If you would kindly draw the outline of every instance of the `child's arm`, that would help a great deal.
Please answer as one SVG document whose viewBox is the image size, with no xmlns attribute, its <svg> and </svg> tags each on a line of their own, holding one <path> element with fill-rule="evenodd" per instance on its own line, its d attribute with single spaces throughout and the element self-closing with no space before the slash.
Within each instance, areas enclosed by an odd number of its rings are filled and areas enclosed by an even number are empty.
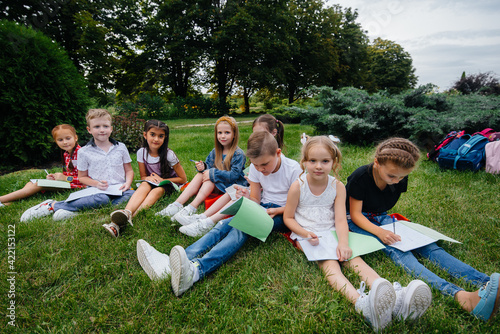
<svg viewBox="0 0 500 334">
<path fill-rule="evenodd" d="M 336 183 L 336 196 L 335 200 L 334 205 L 335 227 L 338 238 L 337 256 L 339 259 L 339 261 L 347 261 L 352 255 L 352 250 L 349 246 L 348 237 L 349 228 L 348 227 L 346 215 L 346 208 L 345 204 L 346 200 L 346 191 L 345 187 L 342 182 L 338 181 Z"/>
<path fill-rule="evenodd" d="M 300 236 L 304 238 L 312 238 L 308 241 L 313 245 L 319 245 L 319 240 L 316 235 L 312 232 L 305 230 L 295 219 L 295 212 L 299 203 L 300 193 L 300 189 L 299 180 L 293 182 L 288 192 L 286 204 L 284 208 L 283 219 L 285 224 L 291 231 Z"/>
<path fill-rule="evenodd" d="M 146 167 L 144 163 L 138 162 L 139 171 L 141 180 L 145 180 L 148 176 Z"/>
<path fill-rule="evenodd" d="M 170 181 L 179 184 L 183 184 L 187 182 L 187 177 L 185 172 L 180 162 L 173 166 L 173 168 L 177 175 L 177 177 L 169 178 Z"/>
<path fill-rule="evenodd" d="M 385 230 L 369 221 L 362 213 L 362 207 L 363 203 L 361 200 L 357 200 L 352 197 L 349 197 L 350 209 L 350 215 L 353 222 L 359 227 L 371 233 L 376 236 L 385 244 L 389 245 L 401 240 L 401 237 L 389 231 Z"/>
<path fill-rule="evenodd" d="M 217 184 L 217 181 L 224 180 L 224 183 L 229 185 L 236 183 L 240 179 L 243 174 L 243 171 L 245 167 L 246 157 L 241 151 L 242 150 L 237 150 L 234 154 L 231 160 L 231 169 L 228 171 L 224 170 L 220 170 L 214 167 L 208 169 L 210 181 Z"/>
<path fill-rule="evenodd" d="M 108 184 L 106 180 L 95 180 L 91 178 L 88 176 L 88 172 L 87 170 L 83 171 L 82 170 L 78 170 L 78 177 L 81 183 L 88 186 L 92 186 L 97 188 L 101 190 L 105 190 L 108 188 Z"/>
<path fill-rule="evenodd" d="M 126 180 L 124 184 L 118 190 L 125 191 L 129 190 L 133 181 L 134 174 L 132 166 L 133 165 L 129 162 L 130 163 L 124 163 L 125 176 Z"/>
</svg>

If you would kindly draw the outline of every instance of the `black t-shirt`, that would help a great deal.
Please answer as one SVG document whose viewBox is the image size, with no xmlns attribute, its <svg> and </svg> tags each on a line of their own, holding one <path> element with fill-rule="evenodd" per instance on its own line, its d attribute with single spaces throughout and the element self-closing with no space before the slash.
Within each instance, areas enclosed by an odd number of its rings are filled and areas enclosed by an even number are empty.
<svg viewBox="0 0 500 334">
<path fill-rule="evenodd" d="M 391 185 L 387 185 L 383 191 L 378 188 L 373 177 L 373 164 L 358 167 L 348 178 L 346 186 L 347 195 L 346 204 L 347 210 L 349 213 L 349 197 L 362 201 L 362 212 L 374 213 L 379 214 L 390 210 L 397 202 L 402 192 L 406 192 L 408 180 L 408 176 L 402 179 L 399 183 Z"/>
</svg>

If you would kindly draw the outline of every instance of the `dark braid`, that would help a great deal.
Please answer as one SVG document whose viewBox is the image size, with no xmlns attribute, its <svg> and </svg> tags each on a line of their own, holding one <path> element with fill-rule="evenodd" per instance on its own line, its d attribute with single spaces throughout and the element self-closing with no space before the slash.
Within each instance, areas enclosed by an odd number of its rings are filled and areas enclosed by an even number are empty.
<svg viewBox="0 0 500 334">
<path fill-rule="evenodd" d="M 420 152 L 417 146 L 407 139 L 395 137 L 386 140 L 379 144 L 376 150 L 375 157 L 379 163 L 379 164 L 383 165 L 388 162 L 392 162 L 397 166 L 405 169 L 409 169 L 414 168 L 416 164 L 420 157 Z"/>
</svg>

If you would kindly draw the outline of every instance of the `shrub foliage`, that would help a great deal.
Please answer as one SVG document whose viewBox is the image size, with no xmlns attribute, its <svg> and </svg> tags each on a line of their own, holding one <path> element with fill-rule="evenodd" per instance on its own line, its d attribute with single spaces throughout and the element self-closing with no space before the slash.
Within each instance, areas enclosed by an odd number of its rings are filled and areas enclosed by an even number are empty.
<svg viewBox="0 0 500 334">
<path fill-rule="evenodd" d="M 128 115 L 124 116 L 120 115 L 113 116 L 113 129 L 112 138 L 113 138 L 125 144 L 129 151 L 135 153 L 136 150 L 142 146 L 142 142 L 145 120 L 138 118 L 138 114 L 135 112 L 133 112 Z"/>
<path fill-rule="evenodd" d="M 64 51 L 55 43 L 41 33 L 30 28 L 7 21 L 0 21 L 0 80 L 1 84 L 0 97 L 0 159 L 12 165 L 33 164 L 45 161 L 57 155 L 50 133 L 53 127 L 62 123 L 68 123 L 81 130 L 85 127 L 85 115 L 89 101 L 87 95 L 87 89 L 83 79 Z"/>
<path fill-rule="evenodd" d="M 470 133 L 476 132 L 488 127 L 495 129 L 500 129 L 500 98 L 495 96 L 486 96 L 475 94 L 450 96 L 443 93 L 434 93 L 434 85 L 428 84 L 397 95 L 391 95 L 381 92 L 370 95 L 365 91 L 354 88 L 346 88 L 336 91 L 328 87 L 321 87 L 319 95 L 320 107 L 300 108 L 294 108 L 294 111 L 300 114 L 304 124 L 312 124 L 318 132 L 338 135 L 343 141 L 355 144 L 369 144 L 391 136 L 401 136 L 415 141 L 422 146 L 431 146 L 449 132 L 453 130 L 465 130 Z"/>
</svg>

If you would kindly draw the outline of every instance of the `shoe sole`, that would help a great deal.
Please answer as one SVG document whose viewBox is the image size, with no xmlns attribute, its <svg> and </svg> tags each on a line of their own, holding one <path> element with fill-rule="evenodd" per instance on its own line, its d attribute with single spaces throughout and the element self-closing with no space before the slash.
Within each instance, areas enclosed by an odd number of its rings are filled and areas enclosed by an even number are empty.
<svg viewBox="0 0 500 334">
<path fill-rule="evenodd" d="M 189 263 L 189 259 L 188 259 L 184 249 L 180 246 L 174 246 L 171 251 L 170 257 L 171 275 L 171 283 L 174 294 L 178 297 L 182 295 L 186 290 L 181 291 L 181 280 L 183 273 L 186 269 L 183 265 L 183 263 Z"/>
<path fill-rule="evenodd" d="M 129 224 L 132 226 L 134 225 L 129 221 L 129 220 L 127 215 L 122 211 L 113 211 L 115 212 L 111 213 L 111 221 L 119 226 L 123 226 Z"/>
<path fill-rule="evenodd" d="M 140 264 L 143 269 L 151 280 L 156 281 L 160 279 L 152 267 L 146 255 L 146 251 L 149 245 L 145 240 L 139 239 L 137 243 L 137 257 Z"/>
<path fill-rule="evenodd" d="M 498 276 L 499 278 L 497 284 L 497 293 L 493 310 L 488 320 L 491 321 L 492 321 L 493 318 L 497 313 L 499 309 L 500 305 L 500 276 Z M 496 274 L 495 276 L 497 276 Z"/>
<path fill-rule="evenodd" d="M 119 237 L 118 236 L 118 234 L 117 236 L 108 224 L 103 224 L 103 226 L 102 224 L 103 228 L 106 228 L 104 229 L 115 238 Z"/>
<path fill-rule="evenodd" d="M 405 299 L 402 306 L 403 308 L 399 316 L 403 319 L 407 319 L 414 320 L 422 316 L 426 311 L 431 304 L 432 300 L 432 294 L 430 289 L 428 285 L 421 281 L 417 280 L 413 280 L 406 288 L 406 292 Z"/>
<path fill-rule="evenodd" d="M 370 303 L 373 307 L 373 321 L 372 325 L 375 331 L 385 328 L 392 320 L 392 311 L 394 307 L 396 296 L 394 289 L 392 284 L 386 280 L 379 279 L 375 281 L 369 293 Z"/>
<path fill-rule="evenodd" d="M 171 219 L 173 221 L 177 221 L 177 222 L 183 226 L 191 225 L 193 222 L 188 219 L 184 216 L 178 216 L 174 215 Z M 174 216 L 175 217 L 175 220 L 174 220 Z"/>
</svg>

